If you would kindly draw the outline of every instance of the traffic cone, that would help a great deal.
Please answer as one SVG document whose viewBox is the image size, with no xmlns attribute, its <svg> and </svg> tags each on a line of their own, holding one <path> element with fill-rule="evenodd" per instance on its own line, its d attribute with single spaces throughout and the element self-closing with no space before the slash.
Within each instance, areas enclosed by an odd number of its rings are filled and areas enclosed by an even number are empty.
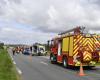
<svg viewBox="0 0 100 80">
<path fill-rule="evenodd" d="M 83 69 L 83 66 L 81 62 L 80 66 L 80 70 L 78 75 L 81 76 L 85 76 Z"/>
</svg>

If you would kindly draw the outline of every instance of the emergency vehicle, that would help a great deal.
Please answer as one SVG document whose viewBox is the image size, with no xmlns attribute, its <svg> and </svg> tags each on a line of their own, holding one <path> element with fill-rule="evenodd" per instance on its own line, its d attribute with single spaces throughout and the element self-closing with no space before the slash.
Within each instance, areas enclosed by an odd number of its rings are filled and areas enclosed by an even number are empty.
<svg viewBox="0 0 100 80">
<path fill-rule="evenodd" d="M 94 35 L 87 33 L 89 34 L 84 33 L 84 31 L 85 27 L 79 27 L 81 26 L 74 28 L 70 30 L 63 32 L 57 35 L 59 36 L 51 40 L 51 48 L 50 59 L 52 63 L 62 63 L 64 67 L 73 66 L 80 66 L 80 65 L 82 62 L 83 66 L 91 66 L 89 67 L 95 66 L 95 65 L 99 60 L 99 52 L 95 47 L 96 45 L 95 40 L 93 36 Z"/>
</svg>

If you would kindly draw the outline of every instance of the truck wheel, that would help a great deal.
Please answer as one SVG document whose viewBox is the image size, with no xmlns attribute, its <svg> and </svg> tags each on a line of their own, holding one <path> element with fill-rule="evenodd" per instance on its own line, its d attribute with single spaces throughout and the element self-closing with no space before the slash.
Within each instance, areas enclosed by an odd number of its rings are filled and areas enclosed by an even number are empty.
<svg viewBox="0 0 100 80">
<path fill-rule="evenodd" d="M 34 56 L 34 54 L 31 55 Z"/>
<path fill-rule="evenodd" d="M 67 58 L 63 58 L 63 67 L 66 68 L 68 67 L 68 63 Z"/>
<path fill-rule="evenodd" d="M 39 51 L 38 56 L 41 56 L 41 53 Z"/>
</svg>

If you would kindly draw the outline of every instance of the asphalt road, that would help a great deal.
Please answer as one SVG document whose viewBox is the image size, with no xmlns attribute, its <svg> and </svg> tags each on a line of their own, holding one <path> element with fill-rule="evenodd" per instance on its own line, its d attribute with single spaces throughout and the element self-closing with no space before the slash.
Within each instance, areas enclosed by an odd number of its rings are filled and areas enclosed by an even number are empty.
<svg viewBox="0 0 100 80">
<path fill-rule="evenodd" d="M 49 60 L 49 57 L 45 56 L 36 56 L 30 57 L 32 56 L 26 56 L 21 54 L 13 56 L 11 51 L 10 49 L 9 52 L 13 57 L 15 62 L 16 62 L 16 66 L 22 71 L 21 78 L 22 76 L 22 80 L 100 80 L 100 67 L 97 67 L 93 69 L 88 69 L 84 70 L 84 71 L 86 75 L 87 76 L 81 77 L 78 75 L 79 70 L 77 69 L 72 69 L 74 68 L 68 69 L 66 69 L 62 67 L 63 66 L 56 64 L 58 65 L 54 64 L 51 64 Z"/>
</svg>

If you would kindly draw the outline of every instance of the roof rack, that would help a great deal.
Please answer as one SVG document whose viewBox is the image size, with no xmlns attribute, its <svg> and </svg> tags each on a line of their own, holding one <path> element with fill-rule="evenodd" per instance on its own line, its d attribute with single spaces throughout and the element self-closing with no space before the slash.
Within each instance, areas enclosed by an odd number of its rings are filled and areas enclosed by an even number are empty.
<svg viewBox="0 0 100 80">
<path fill-rule="evenodd" d="M 67 33 L 73 32 L 76 33 L 83 33 L 83 32 L 85 28 L 85 27 L 78 26 L 78 27 L 68 30 L 64 32 L 59 33 L 58 35 L 63 35 Z"/>
</svg>

